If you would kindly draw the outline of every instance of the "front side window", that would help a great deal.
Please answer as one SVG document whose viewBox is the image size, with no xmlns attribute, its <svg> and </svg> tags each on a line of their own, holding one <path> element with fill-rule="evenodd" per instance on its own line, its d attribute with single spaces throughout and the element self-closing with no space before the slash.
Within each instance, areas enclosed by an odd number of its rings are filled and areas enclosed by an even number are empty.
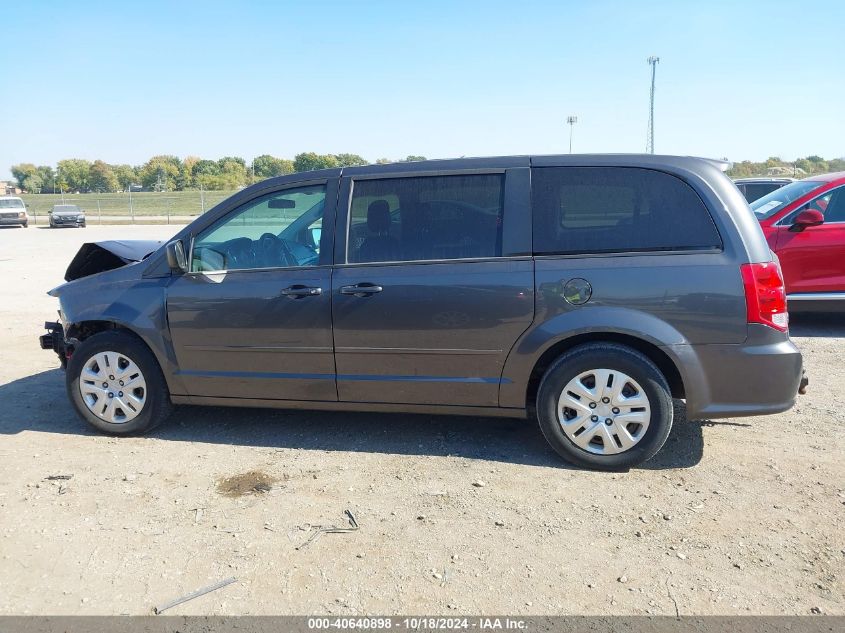
<svg viewBox="0 0 845 633">
<path fill-rule="evenodd" d="M 319 260 L 323 212 L 326 194 L 325 184 L 287 189 L 263 196 L 243 205 L 198 235 L 194 241 L 191 258 L 191 272 L 199 272 L 309 266 L 317 265 Z"/>
<path fill-rule="evenodd" d="M 750 206 L 759 221 L 772 216 L 789 204 L 801 197 L 822 186 L 824 183 L 816 181 L 795 181 L 751 202 Z"/>
<path fill-rule="evenodd" d="M 566 167 L 532 168 L 533 241 L 535 254 L 570 254 L 710 249 L 721 248 L 721 239 L 706 206 L 692 188 L 676 177 L 662 172 L 642 168 Z"/>
<path fill-rule="evenodd" d="M 351 201 L 347 259 L 349 263 L 438 260 L 499 257 L 502 251 L 503 174 L 483 174 L 363 180 L 355 181 Z"/>
<path fill-rule="evenodd" d="M 786 226 L 791 225 L 802 211 L 809 210 L 814 210 L 820 212 L 824 217 L 825 224 L 836 223 L 841 223 L 845 222 L 845 187 L 841 187 L 837 189 L 831 190 L 820 196 L 808 202 L 788 215 L 777 224 L 780 226 Z"/>
</svg>

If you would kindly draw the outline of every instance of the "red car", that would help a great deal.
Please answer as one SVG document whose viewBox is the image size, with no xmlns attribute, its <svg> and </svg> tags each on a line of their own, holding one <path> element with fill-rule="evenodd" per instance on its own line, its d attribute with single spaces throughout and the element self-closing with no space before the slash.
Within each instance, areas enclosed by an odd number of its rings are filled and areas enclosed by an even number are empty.
<svg viewBox="0 0 845 633">
<path fill-rule="evenodd" d="M 762 228 L 771 249 L 778 255 L 783 272 L 791 310 L 804 309 L 824 310 L 845 308 L 845 172 L 815 176 L 791 183 L 768 194 L 750 204 Z"/>
</svg>

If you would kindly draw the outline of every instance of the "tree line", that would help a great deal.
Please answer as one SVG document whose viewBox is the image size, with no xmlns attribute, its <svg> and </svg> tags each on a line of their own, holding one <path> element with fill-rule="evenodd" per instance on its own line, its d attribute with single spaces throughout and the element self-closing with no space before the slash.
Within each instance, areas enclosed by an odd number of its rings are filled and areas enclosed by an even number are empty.
<svg viewBox="0 0 845 633">
<path fill-rule="evenodd" d="M 305 151 L 295 156 L 293 160 L 275 157 L 267 154 L 256 157 L 248 164 L 242 157 L 228 156 L 215 160 L 189 156 L 183 159 L 172 155 L 154 156 L 142 165 L 110 164 L 101 160 L 67 159 L 59 161 L 56 167 L 23 163 L 11 166 L 11 172 L 21 190 L 31 193 L 50 193 L 62 191 L 107 193 L 142 189 L 149 191 L 216 190 L 233 190 L 267 178 L 293 173 L 318 169 L 365 165 L 370 163 L 358 154 L 320 154 Z M 386 158 L 378 159 L 376 163 L 404 162 L 425 160 L 424 156 L 411 155 L 396 162 Z"/>
<path fill-rule="evenodd" d="M 64 191 L 103 193 L 143 189 L 149 191 L 216 190 L 233 190 L 267 178 L 293 173 L 318 169 L 365 165 L 370 163 L 358 154 L 318 154 L 314 152 L 304 152 L 295 156 L 293 160 L 275 157 L 268 154 L 255 157 L 250 164 L 238 156 L 227 156 L 214 161 L 190 155 L 184 159 L 171 155 L 154 156 L 142 165 L 110 164 L 101 160 L 67 159 L 59 161 L 56 167 L 23 163 L 12 166 L 11 171 L 21 189 L 30 193 L 50 193 Z M 744 161 L 734 163 L 727 173 L 732 178 L 763 176 L 789 176 L 799 178 L 818 174 L 845 170 L 845 158 L 826 160 L 816 154 L 792 161 L 785 161 L 778 157 L 771 157 L 762 162 Z M 424 156 L 410 155 L 398 162 L 383 158 L 376 160 L 376 164 L 425 160 Z"/>
<path fill-rule="evenodd" d="M 760 176 L 778 176 L 799 178 L 831 172 L 845 171 L 845 158 L 841 158 L 826 160 L 816 154 L 792 161 L 785 161 L 778 157 L 771 157 L 762 162 L 743 161 L 734 163 L 727 173 L 731 178 L 742 178 Z"/>
</svg>

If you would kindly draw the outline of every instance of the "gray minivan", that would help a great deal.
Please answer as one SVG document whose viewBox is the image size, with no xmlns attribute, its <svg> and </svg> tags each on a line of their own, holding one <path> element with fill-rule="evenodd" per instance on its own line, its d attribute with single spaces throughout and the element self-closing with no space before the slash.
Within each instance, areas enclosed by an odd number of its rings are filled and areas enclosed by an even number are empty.
<svg viewBox="0 0 845 633">
<path fill-rule="evenodd" d="M 119 242 L 84 246 L 67 271 L 68 283 L 49 292 L 60 300 L 60 323 L 48 323 L 41 347 L 55 350 L 67 368 L 67 394 L 81 417 L 102 431 L 117 434 L 141 433 L 166 420 L 174 404 L 438 413 L 537 418 L 548 443 L 566 460 L 591 468 L 622 469 L 650 459 L 664 444 L 673 423 L 673 399 L 685 399 L 688 418 L 715 418 L 775 413 L 791 408 L 802 379 L 802 358 L 790 339 L 781 271 L 741 193 L 716 165 L 703 159 L 648 155 L 571 155 L 466 159 L 365 166 L 294 174 L 264 181 L 235 194 L 183 229 L 167 244 Z"/>
</svg>

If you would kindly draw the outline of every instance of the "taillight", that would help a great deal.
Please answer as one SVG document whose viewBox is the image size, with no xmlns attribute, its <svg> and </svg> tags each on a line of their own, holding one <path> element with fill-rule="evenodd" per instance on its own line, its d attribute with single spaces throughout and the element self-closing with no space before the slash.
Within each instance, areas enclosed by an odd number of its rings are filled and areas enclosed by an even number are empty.
<svg viewBox="0 0 845 633">
<path fill-rule="evenodd" d="M 747 322 L 752 323 L 760 323 L 784 332 L 788 330 L 788 318 L 786 292 L 781 270 L 778 262 L 766 262 L 764 263 L 750 263 L 741 265 L 741 273 L 743 278 L 747 310 Z"/>
</svg>

